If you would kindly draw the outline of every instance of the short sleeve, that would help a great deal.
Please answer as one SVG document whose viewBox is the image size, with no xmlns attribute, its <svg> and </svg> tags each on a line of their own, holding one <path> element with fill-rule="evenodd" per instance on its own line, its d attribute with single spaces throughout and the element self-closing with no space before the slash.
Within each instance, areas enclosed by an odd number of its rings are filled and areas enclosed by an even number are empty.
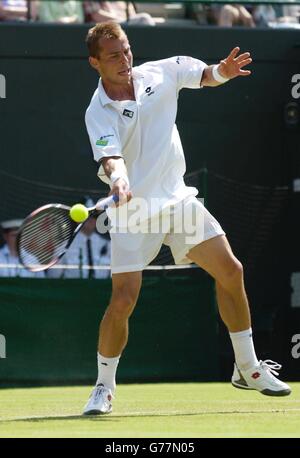
<svg viewBox="0 0 300 458">
<path fill-rule="evenodd" d="M 99 120 L 95 118 L 92 113 L 87 110 L 85 118 L 86 125 L 92 149 L 93 153 L 94 160 L 97 162 L 101 161 L 101 159 L 114 156 L 123 157 L 118 133 L 116 129 L 110 125 L 107 121 L 103 120 Z M 101 180 L 108 184 L 109 180 L 106 176 L 104 171 L 102 165 L 101 165 L 98 172 L 98 175 Z"/>
<path fill-rule="evenodd" d="M 121 148 L 119 137 L 118 133 L 115 128 L 111 126 L 108 122 L 97 120 L 92 114 L 87 111 L 85 118 L 86 125 L 95 161 L 98 162 L 105 157 L 118 156 L 122 157 Z"/>
<path fill-rule="evenodd" d="M 183 88 L 198 89 L 200 88 L 200 84 L 204 70 L 208 65 L 204 62 L 195 58 L 187 56 L 177 56 L 165 60 L 166 70 L 172 72 L 173 76 L 177 75 L 176 76 L 177 80 L 177 89 L 178 91 Z"/>
</svg>

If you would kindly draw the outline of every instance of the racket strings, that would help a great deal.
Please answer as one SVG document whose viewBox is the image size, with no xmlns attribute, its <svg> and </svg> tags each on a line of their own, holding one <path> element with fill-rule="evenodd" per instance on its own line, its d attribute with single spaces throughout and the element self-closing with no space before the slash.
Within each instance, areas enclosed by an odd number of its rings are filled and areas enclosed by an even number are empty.
<svg viewBox="0 0 300 458">
<path fill-rule="evenodd" d="M 19 255 L 22 263 L 31 270 L 38 270 L 41 266 L 45 266 L 51 264 L 57 260 L 65 250 L 69 243 L 74 231 L 76 224 L 69 218 L 69 212 L 66 208 L 54 207 L 49 207 L 42 210 L 29 218 L 22 228 L 19 237 Z"/>
</svg>

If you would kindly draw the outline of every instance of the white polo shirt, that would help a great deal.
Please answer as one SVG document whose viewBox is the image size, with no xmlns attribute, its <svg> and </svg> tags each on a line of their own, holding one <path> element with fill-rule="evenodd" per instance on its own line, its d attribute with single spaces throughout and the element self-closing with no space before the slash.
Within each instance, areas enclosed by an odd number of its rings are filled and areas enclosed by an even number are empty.
<svg viewBox="0 0 300 458">
<path fill-rule="evenodd" d="M 183 177 L 186 170 L 186 165 L 182 145 L 176 125 L 177 103 L 179 92 L 182 88 L 199 89 L 203 71 L 207 65 L 201 61 L 187 56 L 180 56 L 157 61 L 149 62 L 133 68 L 133 81 L 136 101 L 113 101 L 107 95 L 104 89 L 100 78 L 98 87 L 86 112 L 86 124 L 95 160 L 98 161 L 105 157 L 116 156 L 124 158 L 128 172 L 131 190 L 134 198 L 131 202 L 118 208 L 118 225 L 122 227 L 122 214 L 127 215 L 126 205 L 134 207 L 134 199 L 141 198 L 148 202 L 151 213 L 148 217 L 152 216 L 165 207 L 180 201 L 189 196 L 196 196 L 198 192 L 197 188 L 185 186 Z M 109 184 L 109 180 L 105 175 L 101 165 L 98 174 L 102 181 Z M 116 209 L 109 209 L 108 213 L 114 226 L 116 216 Z M 157 203 L 153 207 L 153 197 Z"/>
</svg>

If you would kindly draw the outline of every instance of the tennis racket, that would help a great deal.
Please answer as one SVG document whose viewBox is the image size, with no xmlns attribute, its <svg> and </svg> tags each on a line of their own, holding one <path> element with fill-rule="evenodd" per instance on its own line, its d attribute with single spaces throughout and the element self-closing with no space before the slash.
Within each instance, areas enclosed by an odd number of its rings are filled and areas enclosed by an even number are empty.
<svg viewBox="0 0 300 458">
<path fill-rule="evenodd" d="M 18 232 L 17 239 L 17 251 L 21 264 L 27 269 L 33 272 L 43 271 L 54 265 L 63 256 L 86 221 L 78 223 L 72 220 L 69 214 L 71 207 L 61 204 L 48 204 L 33 211 L 30 215 L 26 217 Z M 116 195 L 112 195 L 97 202 L 95 206 L 87 208 L 89 214 L 88 218 L 96 215 L 117 203 L 120 198 Z"/>
</svg>

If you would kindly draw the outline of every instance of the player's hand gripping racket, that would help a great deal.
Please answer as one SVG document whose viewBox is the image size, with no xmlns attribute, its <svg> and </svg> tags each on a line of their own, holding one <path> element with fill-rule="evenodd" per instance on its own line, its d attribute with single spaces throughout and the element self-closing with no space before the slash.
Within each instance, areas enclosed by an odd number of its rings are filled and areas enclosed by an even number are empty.
<svg viewBox="0 0 300 458">
<path fill-rule="evenodd" d="M 81 223 L 76 223 L 70 216 L 71 207 L 60 204 L 49 204 L 39 208 L 30 214 L 24 221 L 18 232 L 17 241 L 17 250 L 20 261 L 24 267 L 31 271 L 35 272 L 45 270 L 55 264 L 64 254 L 80 230 L 85 221 Z M 112 195 L 98 201 L 95 206 L 88 208 L 88 218 L 96 215 L 117 203 L 120 198 L 116 195 Z"/>
</svg>

